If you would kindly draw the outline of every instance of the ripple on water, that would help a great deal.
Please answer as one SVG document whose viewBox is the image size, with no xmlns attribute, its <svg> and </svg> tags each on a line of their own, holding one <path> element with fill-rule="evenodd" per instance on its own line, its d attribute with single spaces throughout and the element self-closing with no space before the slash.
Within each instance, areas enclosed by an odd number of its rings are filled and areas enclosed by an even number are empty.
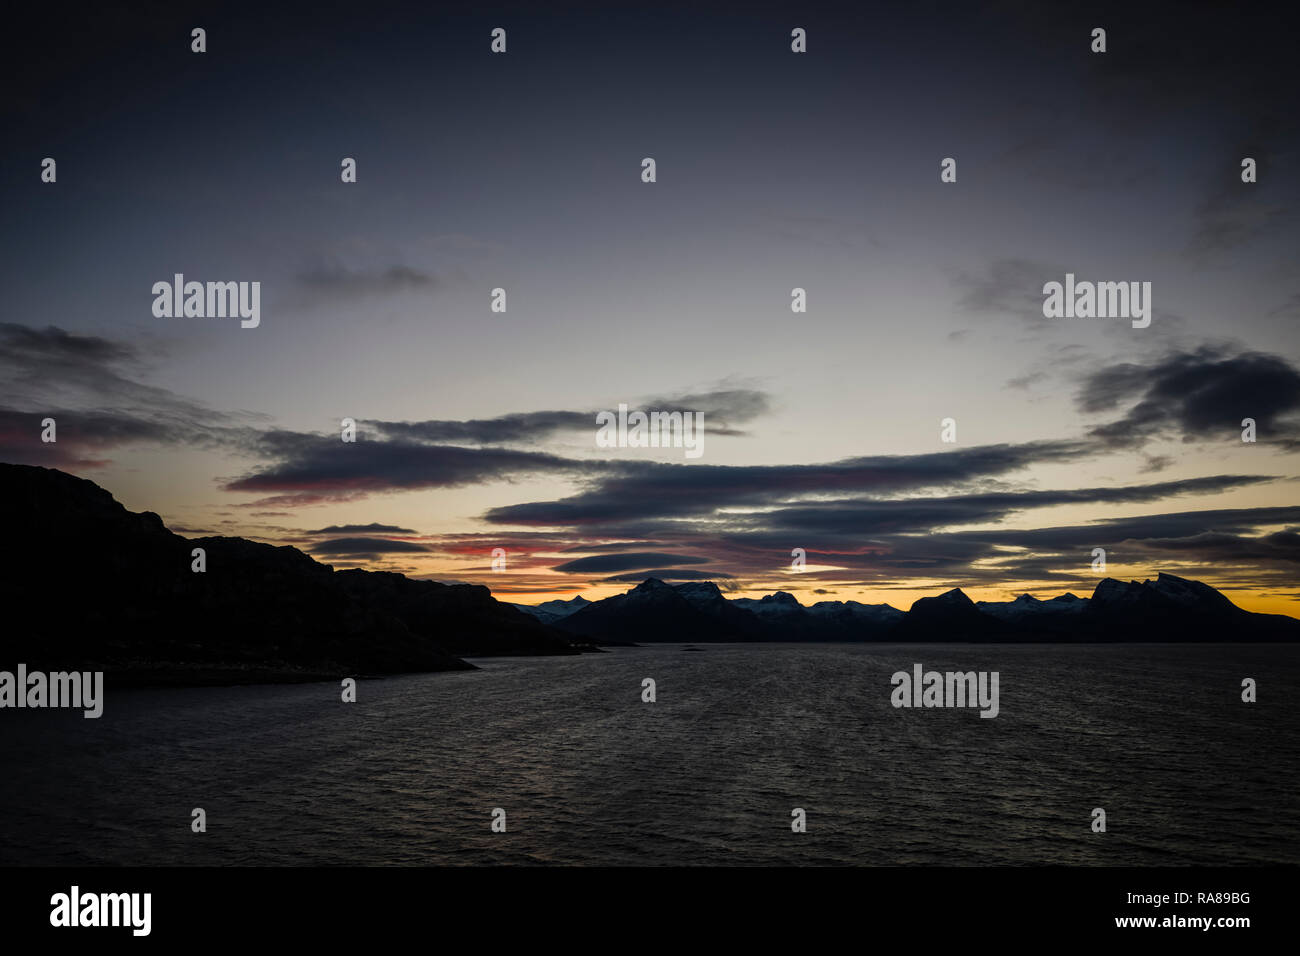
<svg viewBox="0 0 1300 956">
<path fill-rule="evenodd" d="M 341 705 L 335 684 L 121 692 L 110 697 L 100 721 L 60 712 L 7 711 L 0 720 L 0 862 L 46 864 L 1036 864 L 1116 865 L 1300 863 L 1300 717 L 1282 703 L 1300 690 L 1300 648 L 1257 646 L 707 645 L 694 654 L 669 644 L 573 658 L 493 659 L 476 672 L 408 676 L 361 683 L 358 703 Z M 973 711 L 896 710 L 889 705 L 890 675 L 919 661 L 929 670 L 999 670 L 1001 714 L 990 721 Z M 1259 704 L 1243 705 L 1237 693 L 1242 675 L 1268 687 Z M 1108 833 L 1090 833 L 1091 809 L 1107 808 Z M 206 809 L 208 833 L 190 833 L 190 810 Z M 791 809 L 807 811 L 808 833 L 791 833 Z M 657 703 L 641 703 L 641 679 L 656 679 Z M 507 833 L 489 831 L 494 807 L 507 810 Z"/>
</svg>

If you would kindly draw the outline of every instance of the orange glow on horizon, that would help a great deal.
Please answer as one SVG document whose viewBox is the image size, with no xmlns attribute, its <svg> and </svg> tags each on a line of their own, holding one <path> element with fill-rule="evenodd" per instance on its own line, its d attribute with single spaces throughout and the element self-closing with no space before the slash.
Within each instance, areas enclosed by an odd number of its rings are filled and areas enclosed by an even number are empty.
<svg viewBox="0 0 1300 956">
<path fill-rule="evenodd" d="M 838 586 L 824 589 L 833 593 L 817 594 L 814 588 L 773 587 L 769 590 L 746 589 L 723 593 L 729 599 L 741 597 L 757 599 L 779 590 L 787 591 L 806 607 L 821 601 L 855 601 L 865 604 L 888 604 L 900 610 L 909 610 L 916 600 L 939 595 L 950 588 L 919 587 L 915 589 L 874 590 L 855 586 Z M 632 588 L 635 584 L 609 584 L 592 587 L 576 586 L 562 589 L 512 592 L 489 587 L 496 599 L 508 603 L 534 605 L 553 600 L 568 600 L 578 595 L 593 602 L 624 593 Z M 1256 613 L 1279 614 L 1300 618 L 1300 598 L 1251 589 L 1225 587 L 1219 590 L 1239 608 Z M 1050 592 L 1042 588 L 1025 588 L 1013 589 L 993 587 L 961 588 L 972 601 L 1004 602 L 1013 600 L 1024 592 L 1043 600 L 1068 592 L 1080 597 L 1091 597 L 1092 588 L 1061 588 Z"/>
</svg>

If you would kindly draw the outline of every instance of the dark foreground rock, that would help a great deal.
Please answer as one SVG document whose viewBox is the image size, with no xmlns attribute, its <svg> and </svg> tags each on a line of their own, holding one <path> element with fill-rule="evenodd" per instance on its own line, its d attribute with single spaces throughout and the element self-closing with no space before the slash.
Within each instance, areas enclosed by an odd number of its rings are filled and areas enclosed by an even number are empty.
<svg viewBox="0 0 1300 956">
<path fill-rule="evenodd" d="M 0 639 L 0 667 L 23 662 L 33 669 L 103 669 L 116 682 L 205 684 L 327 679 L 349 676 L 472 669 L 459 655 L 579 653 L 581 643 L 492 598 L 487 588 L 411 580 L 400 575 L 360 571 L 337 572 L 293 547 L 277 547 L 234 537 L 184 538 L 168 530 L 156 513 L 130 513 L 95 483 L 53 469 L 0 463 L 0 525 L 5 529 L 0 558 L 0 592 L 5 624 Z M 191 571 L 194 548 L 206 551 L 206 572 Z"/>
</svg>

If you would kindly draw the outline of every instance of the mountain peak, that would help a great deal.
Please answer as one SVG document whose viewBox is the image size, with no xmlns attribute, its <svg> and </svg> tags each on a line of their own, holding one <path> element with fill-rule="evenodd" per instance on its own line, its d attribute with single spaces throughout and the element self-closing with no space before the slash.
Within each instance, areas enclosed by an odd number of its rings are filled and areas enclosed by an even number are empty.
<svg viewBox="0 0 1300 956">
<path fill-rule="evenodd" d="M 1144 582 L 1144 586 L 1179 604 L 1208 612 L 1234 612 L 1239 610 L 1229 599 L 1216 589 L 1201 582 L 1183 578 L 1160 571 L 1155 581 Z"/>
<path fill-rule="evenodd" d="M 935 597 L 922 600 L 930 600 L 949 607 L 974 607 L 974 602 L 959 588 L 953 588 Z"/>
<path fill-rule="evenodd" d="M 937 613 L 948 614 L 954 613 L 963 614 L 969 612 L 978 613 L 978 609 L 968 596 L 959 588 L 953 588 L 936 596 L 920 598 L 913 603 L 910 614 L 920 614 L 925 615 Z"/>
<path fill-rule="evenodd" d="M 1124 582 L 1114 578 L 1106 577 L 1096 584 L 1092 597 L 1093 604 L 1104 604 L 1136 600 L 1140 595 L 1143 586 L 1136 581 Z"/>
<path fill-rule="evenodd" d="M 698 581 L 696 582 L 686 582 L 675 585 L 675 589 L 684 596 L 695 598 L 718 599 L 723 599 L 722 592 L 713 581 Z"/>
<path fill-rule="evenodd" d="M 647 594 L 660 593 L 667 591 L 673 591 L 676 589 L 657 578 L 647 578 L 632 589 L 628 594 L 637 593 Z"/>
</svg>

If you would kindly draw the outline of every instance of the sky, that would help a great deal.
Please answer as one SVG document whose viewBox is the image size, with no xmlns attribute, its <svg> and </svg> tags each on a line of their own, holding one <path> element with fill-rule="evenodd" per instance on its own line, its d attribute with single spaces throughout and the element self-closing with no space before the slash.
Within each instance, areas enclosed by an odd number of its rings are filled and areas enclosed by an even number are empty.
<svg viewBox="0 0 1300 956">
<path fill-rule="evenodd" d="M 1140 580 L 1162 571 L 1213 583 L 1244 608 L 1300 615 L 1300 393 L 1297 67 L 1289 37 L 1264 13 L 1197 5 L 871 4 L 459 5 L 373 3 L 265 10 L 158 4 L 38 18 L 8 36 L 0 231 L 7 268 L 0 327 L 0 460 L 56 467 L 96 481 L 130 509 L 155 511 L 180 535 L 236 535 L 301 549 L 326 563 L 487 585 L 503 601 L 610 596 L 646 578 L 714 581 L 735 597 L 769 593 L 906 606 L 957 585 L 978 601 L 1089 592 L 1103 576 Z M 1044 284 L 1069 274 L 1088 281 L 1150 282 L 1152 319 L 1044 317 Z M 152 286 L 179 273 L 188 280 L 260 282 L 260 320 L 154 315 Z M 598 446 L 596 415 L 619 408 L 703 413 L 703 450 Z M 193 27 L 206 29 L 206 53 L 191 52 Z M 807 53 L 791 52 L 793 28 L 806 30 Z M 1093 28 L 1106 29 L 1106 53 L 1091 52 Z M 356 159 L 356 183 L 340 180 L 343 158 Z M 1257 181 L 1242 183 L 1242 158 L 1256 160 Z M 56 419 L 57 442 L 41 441 L 44 418 Z M 506 53 L 490 50 L 495 27 L 506 30 Z M 941 181 L 943 159 L 956 159 L 956 182 Z M 806 290 L 806 312 L 792 312 L 792 289 Z M 56 159 L 56 181 L 42 182 L 43 158 Z M 342 419 L 357 422 L 357 441 L 342 441 Z"/>
</svg>

